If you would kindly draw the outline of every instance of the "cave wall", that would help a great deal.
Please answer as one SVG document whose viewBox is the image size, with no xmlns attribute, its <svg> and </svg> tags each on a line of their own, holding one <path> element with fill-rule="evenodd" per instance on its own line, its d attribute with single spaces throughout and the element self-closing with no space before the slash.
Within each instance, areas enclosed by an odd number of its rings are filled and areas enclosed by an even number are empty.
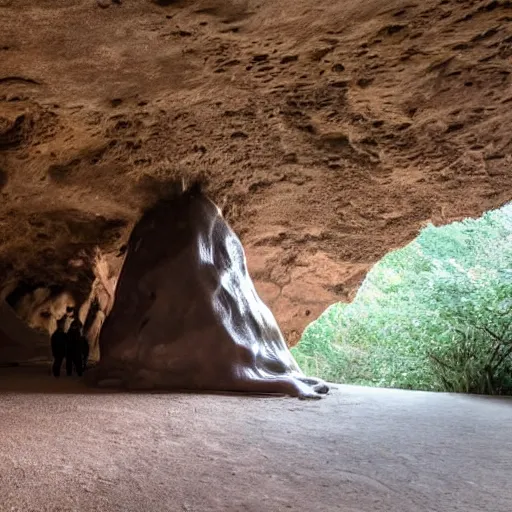
<svg viewBox="0 0 512 512">
<path fill-rule="evenodd" d="M 503 1 L 426 1 L 415 4 L 402 0 L 328 1 L 185 1 L 164 6 L 144 0 L 117 3 L 103 9 L 89 0 L 43 2 L 22 0 L 0 4 L 0 282 L 8 288 L 23 280 L 72 287 L 79 304 L 88 299 L 93 281 L 97 250 L 120 262 L 129 233 L 144 209 L 176 182 L 200 179 L 241 238 L 257 290 L 275 314 L 289 342 L 294 344 L 304 327 L 333 302 L 350 300 L 368 269 L 388 251 L 407 244 L 427 222 L 446 223 L 502 205 L 512 197 L 510 128 L 512 120 L 510 3 Z"/>
<path fill-rule="evenodd" d="M 17 316 L 30 328 L 46 332 L 51 336 L 57 327 L 57 321 L 64 317 L 70 309 L 76 307 L 76 300 L 70 292 L 63 292 L 55 294 L 48 288 L 37 288 L 36 290 L 23 296 L 15 305 L 14 310 Z M 67 329 L 71 321 L 69 318 L 65 327 Z"/>
<path fill-rule="evenodd" d="M 28 327 L 5 302 L 0 301 L 0 364 L 6 364 L 27 362 L 33 360 L 50 358 L 51 354 L 49 336 Z"/>
</svg>

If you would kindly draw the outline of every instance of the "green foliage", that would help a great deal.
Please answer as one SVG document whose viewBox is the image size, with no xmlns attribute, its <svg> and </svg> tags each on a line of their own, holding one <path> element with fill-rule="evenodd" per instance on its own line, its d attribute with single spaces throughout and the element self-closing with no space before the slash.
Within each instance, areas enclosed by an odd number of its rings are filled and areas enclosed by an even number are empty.
<svg viewBox="0 0 512 512">
<path fill-rule="evenodd" d="M 412 389 L 497 394 L 512 394 L 512 203 L 501 209 L 487 213 L 477 220 L 469 219 L 441 227 L 429 226 L 422 230 L 417 239 L 404 248 L 388 254 L 371 270 L 351 304 L 335 304 L 307 328 L 299 344 L 291 351 L 304 371 L 334 382 Z"/>
</svg>

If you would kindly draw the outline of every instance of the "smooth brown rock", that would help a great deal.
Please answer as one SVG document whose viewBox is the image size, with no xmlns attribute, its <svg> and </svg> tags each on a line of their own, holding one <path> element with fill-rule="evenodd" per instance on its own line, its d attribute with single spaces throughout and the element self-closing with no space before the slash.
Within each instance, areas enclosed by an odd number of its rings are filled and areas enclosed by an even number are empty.
<svg viewBox="0 0 512 512">
<path fill-rule="evenodd" d="M 154 388 L 285 394 L 305 398 L 318 398 L 329 389 L 321 380 L 304 377 L 289 351 L 274 316 L 258 296 L 247 271 L 245 255 L 240 241 L 224 219 L 218 207 L 201 193 L 198 187 L 193 188 L 175 199 L 162 201 L 145 213 L 134 229 L 129 240 L 126 258 L 118 281 L 113 308 L 105 322 L 100 337 L 100 362 L 92 378 L 99 386 L 120 385 L 136 389 Z"/>
</svg>

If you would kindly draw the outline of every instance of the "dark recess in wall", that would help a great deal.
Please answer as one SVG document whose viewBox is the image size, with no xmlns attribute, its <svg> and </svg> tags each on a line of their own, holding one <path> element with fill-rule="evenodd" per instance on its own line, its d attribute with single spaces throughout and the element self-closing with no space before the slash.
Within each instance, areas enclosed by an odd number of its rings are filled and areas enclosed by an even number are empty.
<svg viewBox="0 0 512 512">
<path fill-rule="evenodd" d="M 6 171 L 2 169 L 0 169 L 0 191 L 4 188 L 8 181 L 8 176 Z"/>
<path fill-rule="evenodd" d="M 49 286 L 46 284 L 41 282 L 35 283 L 36 282 L 31 283 L 22 281 L 16 287 L 5 299 L 8 305 L 15 309 L 20 300 L 26 295 L 31 293 L 38 288 L 48 288 L 50 291 L 50 297 L 54 297 L 64 291 L 64 288 L 61 286 Z"/>
</svg>

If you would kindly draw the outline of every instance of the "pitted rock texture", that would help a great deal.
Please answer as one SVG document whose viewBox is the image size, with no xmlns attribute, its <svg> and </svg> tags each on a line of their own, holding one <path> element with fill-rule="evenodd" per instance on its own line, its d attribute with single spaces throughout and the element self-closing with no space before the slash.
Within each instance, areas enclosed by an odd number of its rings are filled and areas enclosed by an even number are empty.
<svg viewBox="0 0 512 512">
<path fill-rule="evenodd" d="M 409 242 L 427 222 L 442 224 L 500 206 L 511 198 L 512 49 L 512 5 L 506 0 L 350 0 L 342 2 L 327 0 L 198 0 L 167 2 L 140 0 L 113 2 L 103 8 L 95 0 L 0 0 L 0 283 L 9 290 L 20 282 L 60 286 L 85 300 L 96 277 L 91 267 L 98 249 L 111 259 L 122 253 L 131 229 L 143 210 L 173 181 L 204 179 L 209 196 L 219 205 L 245 246 L 249 268 L 257 289 L 276 316 L 289 343 L 294 344 L 304 327 L 334 301 L 350 300 L 369 268 L 384 254 Z"/>
</svg>

